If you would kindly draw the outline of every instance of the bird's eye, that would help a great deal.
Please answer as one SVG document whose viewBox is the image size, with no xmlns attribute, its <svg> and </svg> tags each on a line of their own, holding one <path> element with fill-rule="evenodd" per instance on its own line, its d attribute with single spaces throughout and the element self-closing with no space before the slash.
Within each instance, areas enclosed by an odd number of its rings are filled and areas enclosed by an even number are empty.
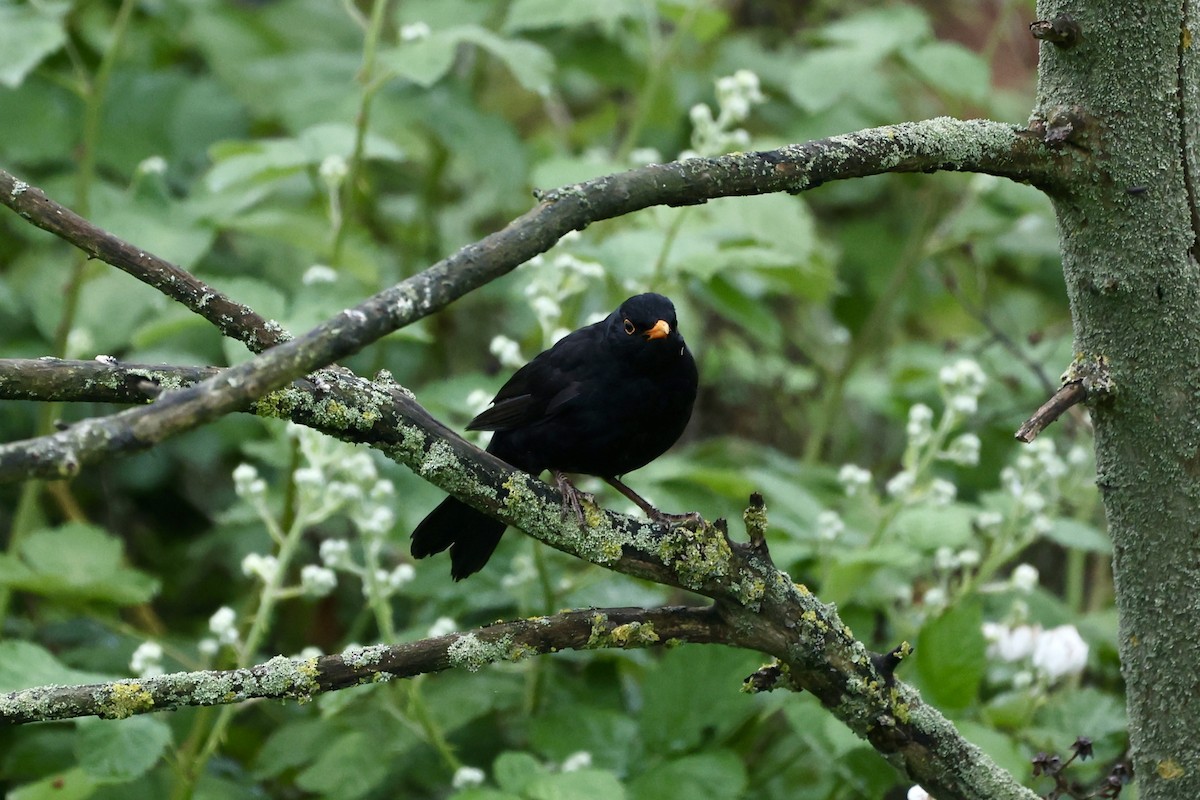
<svg viewBox="0 0 1200 800">
<path fill-rule="evenodd" d="M 633 335 L 636 329 L 634 324 L 630 319 L 625 319 L 623 325 L 624 332 L 628 335 Z"/>
</svg>

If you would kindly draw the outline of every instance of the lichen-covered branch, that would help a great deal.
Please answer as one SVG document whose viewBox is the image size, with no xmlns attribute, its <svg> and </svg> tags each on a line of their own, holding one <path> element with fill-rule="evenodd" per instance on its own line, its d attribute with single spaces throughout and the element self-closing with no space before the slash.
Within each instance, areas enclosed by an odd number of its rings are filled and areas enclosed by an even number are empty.
<svg viewBox="0 0 1200 800">
<path fill-rule="evenodd" d="M 883 661 L 857 641 L 835 611 L 773 566 L 766 544 L 767 516 L 762 497 L 753 498 L 745 517 L 749 543 L 731 541 L 723 521 L 669 530 L 647 521 L 588 507 L 586 530 L 561 513 L 562 498 L 554 487 L 512 467 L 470 444 L 432 418 L 407 391 L 382 377 L 372 382 L 336 370 L 322 373 L 319 381 L 300 380 L 263 398 L 251 408 L 259 414 L 283 416 L 347 440 L 371 444 L 441 488 L 523 530 L 548 545 L 619 572 L 696 592 L 716 600 L 711 613 L 722 622 L 712 640 L 773 655 L 788 679 L 774 684 L 811 691 L 841 720 L 925 788 L 943 797 L 1001 799 L 1034 797 L 960 736 L 948 721 L 893 676 L 896 664 Z M 287 675 L 292 662 L 276 661 Z M 660 637 L 666 629 L 654 623 Z"/>
<path fill-rule="evenodd" d="M 122 270 L 166 295 L 215 325 L 225 336 L 242 342 L 253 352 L 260 352 L 285 340 L 287 336 L 279 324 L 265 319 L 249 307 L 235 301 L 179 267 L 107 232 L 46 196 L 43 191 L 0 169 L 0 202 L 36 226 L 57 236 L 88 254 Z"/>
<path fill-rule="evenodd" d="M 706 643 L 727 641 L 730 631 L 712 608 L 667 607 L 649 610 L 638 608 L 588 609 L 489 625 L 464 633 L 455 633 L 409 643 L 364 647 L 315 658 L 291 659 L 280 656 L 250 668 L 176 673 L 154 677 L 88 685 L 36 687 L 0 695 L 0 724 L 18 724 L 91 716 L 123 718 L 137 714 L 196 706 L 224 705 L 255 699 L 286 699 L 307 700 L 320 693 L 353 686 L 460 668 L 474 671 L 492 662 L 513 662 L 566 649 L 637 648 L 683 642 Z"/>
<path fill-rule="evenodd" d="M 1036 136 L 999 122 L 938 119 L 871 129 L 764 152 L 741 153 L 650 166 L 569 186 L 542 194 L 537 206 L 505 227 L 410 278 L 346 310 L 307 333 L 190 388 L 165 393 L 151 406 L 128 410 L 102 420 L 85 420 L 48 437 L 0 446 L 0 481 L 70 477 L 89 462 L 142 449 L 238 409 L 302 376 L 360 350 L 381 337 L 430 314 L 550 248 L 561 236 L 595 222 L 657 205 L 692 205 L 719 197 L 809 190 L 831 180 L 891 172 L 949 170 L 986 172 L 1029 182 L 1051 191 L 1064 184 L 1075 162 L 1046 147 Z M 10 177 L 0 185 L 0 201 L 20 211 L 19 202 L 32 188 Z M 126 262 L 104 248 L 97 256 Z M 147 255 L 137 250 L 135 263 Z M 68 230 L 51 229 L 66 237 Z"/>
</svg>

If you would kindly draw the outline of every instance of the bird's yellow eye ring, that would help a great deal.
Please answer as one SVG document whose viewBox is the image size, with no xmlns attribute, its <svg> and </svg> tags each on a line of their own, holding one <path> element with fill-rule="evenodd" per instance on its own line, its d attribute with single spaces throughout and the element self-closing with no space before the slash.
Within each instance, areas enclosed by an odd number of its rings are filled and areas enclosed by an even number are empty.
<svg viewBox="0 0 1200 800">
<path fill-rule="evenodd" d="M 624 332 L 628 335 L 633 335 L 637 329 L 630 319 L 625 319 L 623 325 Z"/>
</svg>

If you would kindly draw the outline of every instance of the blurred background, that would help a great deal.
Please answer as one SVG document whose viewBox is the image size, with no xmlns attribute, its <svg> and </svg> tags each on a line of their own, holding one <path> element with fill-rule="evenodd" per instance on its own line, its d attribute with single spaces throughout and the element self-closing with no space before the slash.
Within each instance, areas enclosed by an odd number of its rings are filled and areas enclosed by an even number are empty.
<svg viewBox="0 0 1200 800">
<path fill-rule="evenodd" d="M 1089 425 L 1082 413 L 1059 422 L 1034 446 L 1018 446 L 1012 433 L 1054 390 L 1074 354 L 1051 205 L 1036 189 L 984 175 L 889 175 L 830 184 L 802 195 L 728 198 L 689 208 L 657 208 L 592 226 L 441 313 L 387 337 L 344 363 L 363 376 L 385 369 L 439 419 L 460 430 L 516 368 L 570 330 L 604 316 L 628 295 L 651 289 L 671 296 L 702 376 L 695 416 L 677 448 L 627 480 L 661 509 L 729 518 L 736 536 L 750 491 L 766 495 L 775 562 L 823 598 L 876 651 L 910 640 L 918 652 L 900 671 L 973 740 L 1025 780 L 1036 751 L 1064 752 L 1078 734 L 1096 739 L 1097 765 L 1078 768 L 1079 781 L 1100 777 L 1126 748 L 1107 542 L 1094 487 Z M 1033 2 L 720 2 L 712 0 L 408 0 L 404 2 L 67 0 L 0 6 L 0 166 L 105 228 L 179 265 L 297 333 L 443 258 L 531 208 L 534 192 L 651 163 L 776 147 L 865 128 L 944 115 L 1024 124 L 1034 101 L 1037 54 Z M 242 414 L 176 438 L 150 452 L 88 468 L 73 482 L 0 486 L 1 688 L 255 663 L 271 656 L 401 640 L 570 607 L 653 605 L 701 600 L 582 564 L 511 531 L 483 573 L 454 585 L 445 557 L 411 563 L 406 536 L 442 495 L 383 456 Z M 905 797 L 911 786 L 806 695 L 738 693 L 762 657 L 717 647 L 569 654 L 340 692 L 314 701 L 0 731 L 0 784 L 15 797 L 41 797 L 57 779 L 88 796 L 811 798 Z M 6 213 L 0 216 L 0 357 L 97 357 L 152 364 L 232 365 L 250 353 L 160 294 Z M 0 437 L 21 440 L 113 407 L 3 402 Z M 612 508 L 635 511 L 622 497 L 584 480 Z"/>
</svg>

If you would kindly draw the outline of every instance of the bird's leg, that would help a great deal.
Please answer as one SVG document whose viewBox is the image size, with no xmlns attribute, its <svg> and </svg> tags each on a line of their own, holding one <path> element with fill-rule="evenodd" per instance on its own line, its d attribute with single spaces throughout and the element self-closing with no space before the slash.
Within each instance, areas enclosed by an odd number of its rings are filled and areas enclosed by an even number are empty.
<svg viewBox="0 0 1200 800">
<path fill-rule="evenodd" d="M 673 527 L 684 524 L 698 524 L 703 521 L 701 515 L 696 512 L 689 512 L 681 514 L 672 514 L 663 512 L 657 509 L 633 490 L 615 477 L 607 477 L 603 479 L 611 485 L 640 508 L 651 520 L 669 527 Z"/>
<path fill-rule="evenodd" d="M 575 487 L 564 472 L 552 470 L 556 486 L 563 496 L 563 513 L 572 512 L 581 527 L 585 527 L 586 519 L 583 507 L 584 503 L 595 505 L 595 499 L 593 495 L 582 491 Z"/>
</svg>

